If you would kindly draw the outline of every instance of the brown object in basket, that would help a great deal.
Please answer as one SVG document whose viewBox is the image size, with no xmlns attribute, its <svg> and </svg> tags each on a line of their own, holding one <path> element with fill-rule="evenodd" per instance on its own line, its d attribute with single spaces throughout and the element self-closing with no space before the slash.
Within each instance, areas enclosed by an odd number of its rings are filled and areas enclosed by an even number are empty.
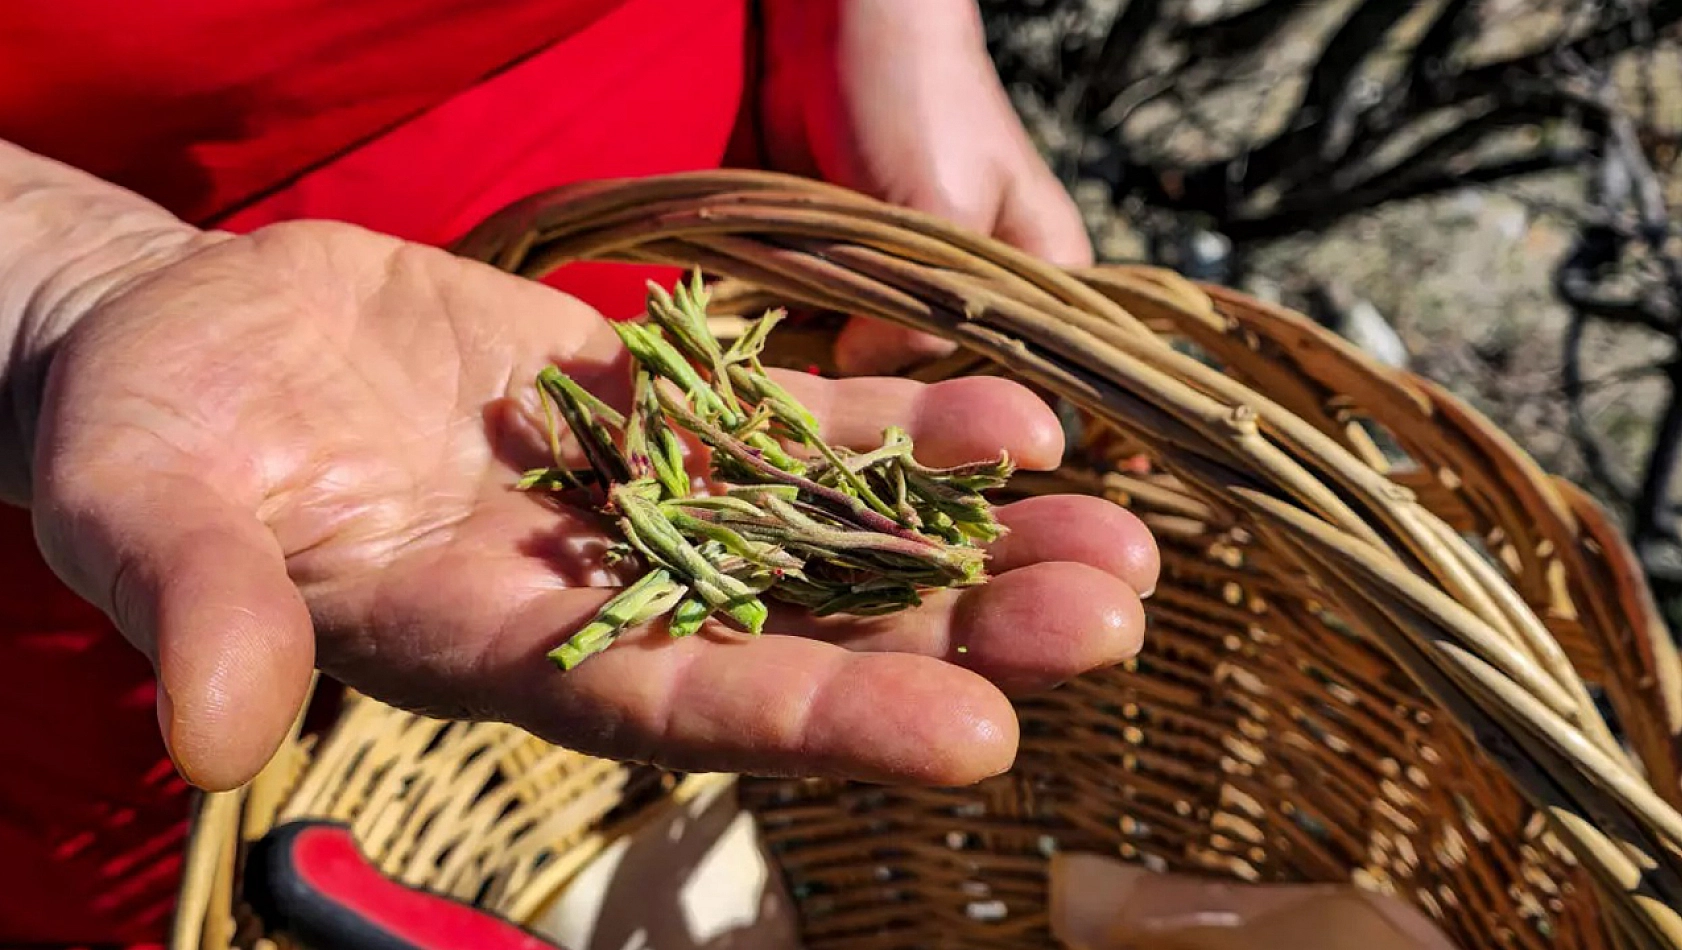
<svg viewBox="0 0 1682 950">
<path fill-rule="evenodd" d="M 966 349 L 914 375 L 1009 374 L 1079 407 L 1084 430 L 1059 473 L 1017 478 L 1020 493 L 1095 492 L 1131 507 L 1157 532 L 1165 566 L 1141 657 L 1021 704 L 1022 751 L 1012 772 L 966 790 L 884 789 L 829 782 L 743 780 L 742 799 L 757 814 L 797 903 L 806 948 L 1047 947 L 1046 872 L 1052 849 L 1118 854 L 1150 866 L 1261 881 L 1352 881 L 1420 906 L 1461 946 L 1682 948 L 1682 680 L 1676 655 L 1626 546 L 1585 494 L 1546 475 L 1482 417 L 1425 380 L 1380 366 L 1299 315 L 1145 266 L 1063 273 L 998 243 L 829 186 L 764 173 L 716 172 L 570 187 L 517 204 L 479 227 L 457 250 L 529 278 L 582 258 L 698 265 L 726 279 L 714 301 L 743 315 L 770 305 L 873 315 L 949 336 Z M 194 834 L 177 947 L 254 945 L 232 896 L 241 845 L 280 812 L 351 817 L 386 866 L 521 919 L 637 812 L 623 796 L 649 773 L 556 752 L 504 726 L 435 725 L 360 699 L 320 744 L 297 744 L 248 792 L 208 799 Z M 773 336 L 784 366 L 827 365 L 825 323 Z M 1619 743 L 1595 706 L 1598 689 L 1623 732 Z"/>
</svg>

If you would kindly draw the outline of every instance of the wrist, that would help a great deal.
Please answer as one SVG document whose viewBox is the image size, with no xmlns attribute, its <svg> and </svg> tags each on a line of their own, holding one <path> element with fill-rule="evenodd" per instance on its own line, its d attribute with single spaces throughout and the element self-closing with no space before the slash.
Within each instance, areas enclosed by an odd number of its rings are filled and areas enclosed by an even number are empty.
<svg viewBox="0 0 1682 950">
<path fill-rule="evenodd" d="M 917 77 L 911 84 L 936 82 L 940 77 L 971 73 L 978 65 L 991 72 L 980 8 L 974 0 L 763 0 L 763 63 L 757 102 L 772 166 L 800 174 L 828 177 L 814 153 L 824 151 L 826 138 L 851 121 L 854 108 L 869 104 L 853 102 L 859 87 L 873 84 L 861 74 L 868 72 Z"/>
<path fill-rule="evenodd" d="M 762 0 L 766 29 L 773 39 L 786 38 L 777 36 L 779 30 L 792 27 L 804 31 L 803 41 L 809 41 L 827 32 L 832 38 L 844 36 L 844 28 L 874 25 L 931 42 L 971 46 L 984 40 L 983 24 L 977 0 L 919 0 L 915 4 L 901 0 Z"/>
<path fill-rule="evenodd" d="M 33 445 L 48 369 L 63 340 L 84 315 L 134 281 L 189 252 L 207 236 L 144 198 L 0 141 L 0 347 L 0 442 L 0 501 L 28 506 Z"/>
</svg>

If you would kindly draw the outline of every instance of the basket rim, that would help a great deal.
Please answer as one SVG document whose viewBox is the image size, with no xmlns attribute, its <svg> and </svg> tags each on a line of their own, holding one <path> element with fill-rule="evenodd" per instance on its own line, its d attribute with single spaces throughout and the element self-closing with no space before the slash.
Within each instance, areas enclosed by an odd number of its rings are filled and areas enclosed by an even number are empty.
<svg viewBox="0 0 1682 950">
<path fill-rule="evenodd" d="M 1663 731 L 1682 734 L 1682 672 L 1650 595 L 1605 513 L 1582 491 L 1547 476 L 1499 430 L 1442 388 L 1404 370 L 1382 367 L 1300 316 L 1224 288 L 1197 285 L 1160 268 L 1121 265 L 1064 271 L 985 236 L 833 186 L 791 176 L 755 171 L 707 171 L 569 185 L 520 200 L 482 222 L 451 248 L 458 255 L 536 280 L 573 260 L 695 265 L 735 283 L 741 300 L 763 291 L 789 303 L 875 317 L 946 337 L 1088 411 L 1119 430 L 1173 447 L 1167 468 L 1184 483 L 1237 513 L 1257 536 L 1296 560 L 1329 601 L 1379 639 L 1395 663 L 1460 726 L 1555 829 L 1590 873 L 1610 917 L 1635 946 L 1682 950 L 1682 788 L 1655 789 L 1614 736 L 1549 626 L 1493 572 L 1478 568 L 1477 552 L 1408 491 L 1338 441 L 1269 397 L 1168 346 L 1150 324 L 1163 318 L 1202 340 L 1255 331 L 1234 313 L 1252 310 L 1280 333 L 1308 334 L 1344 370 L 1374 376 L 1397 405 L 1436 421 L 1497 463 L 1499 480 L 1554 533 L 1592 541 L 1600 556 L 1566 544 L 1556 551 L 1578 583 L 1609 583 L 1616 604 L 1587 603 L 1596 623 L 1623 626 L 1659 696 Z M 195 869 L 223 855 L 194 853 Z"/>
</svg>

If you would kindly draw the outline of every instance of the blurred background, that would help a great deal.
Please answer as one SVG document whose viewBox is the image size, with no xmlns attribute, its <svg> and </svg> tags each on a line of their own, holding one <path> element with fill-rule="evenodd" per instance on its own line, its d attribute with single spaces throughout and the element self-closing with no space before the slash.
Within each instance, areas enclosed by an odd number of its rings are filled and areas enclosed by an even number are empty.
<svg viewBox="0 0 1682 950">
<path fill-rule="evenodd" d="M 1377 358 L 1440 382 L 1495 420 L 1546 468 L 1589 488 L 1614 511 L 1634 541 L 1674 632 L 1682 629 L 1682 357 L 1682 0 L 982 0 L 993 56 L 1020 113 L 1082 208 L 1101 261 L 1148 261 L 1286 304 L 1337 330 Z"/>
</svg>

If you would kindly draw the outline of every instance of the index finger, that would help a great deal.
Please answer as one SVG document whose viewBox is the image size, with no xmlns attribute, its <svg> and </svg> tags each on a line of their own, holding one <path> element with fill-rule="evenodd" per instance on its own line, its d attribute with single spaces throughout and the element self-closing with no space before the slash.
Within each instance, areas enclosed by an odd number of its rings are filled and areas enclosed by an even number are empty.
<svg viewBox="0 0 1682 950">
<path fill-rule="evenodd" d="M 905 429 L 915 443 L 917 459 L 930 466 L 947 466 L 978 462 L 1007 451 L 1022 469 L 1049 470 L 1061 463 L 1065 439 L 1055 411 L 1024 385 L 996 377 L 962 377 L 930 384 L 896 377 L 864 377 L 832 379 L 794 372 L 774 371 L 778 383 L 805 405 L 819 421 L 822 436 L 829 442 L 865 452 L 881 445 L 884 430 L 893 425 Z"/>
</svg>

